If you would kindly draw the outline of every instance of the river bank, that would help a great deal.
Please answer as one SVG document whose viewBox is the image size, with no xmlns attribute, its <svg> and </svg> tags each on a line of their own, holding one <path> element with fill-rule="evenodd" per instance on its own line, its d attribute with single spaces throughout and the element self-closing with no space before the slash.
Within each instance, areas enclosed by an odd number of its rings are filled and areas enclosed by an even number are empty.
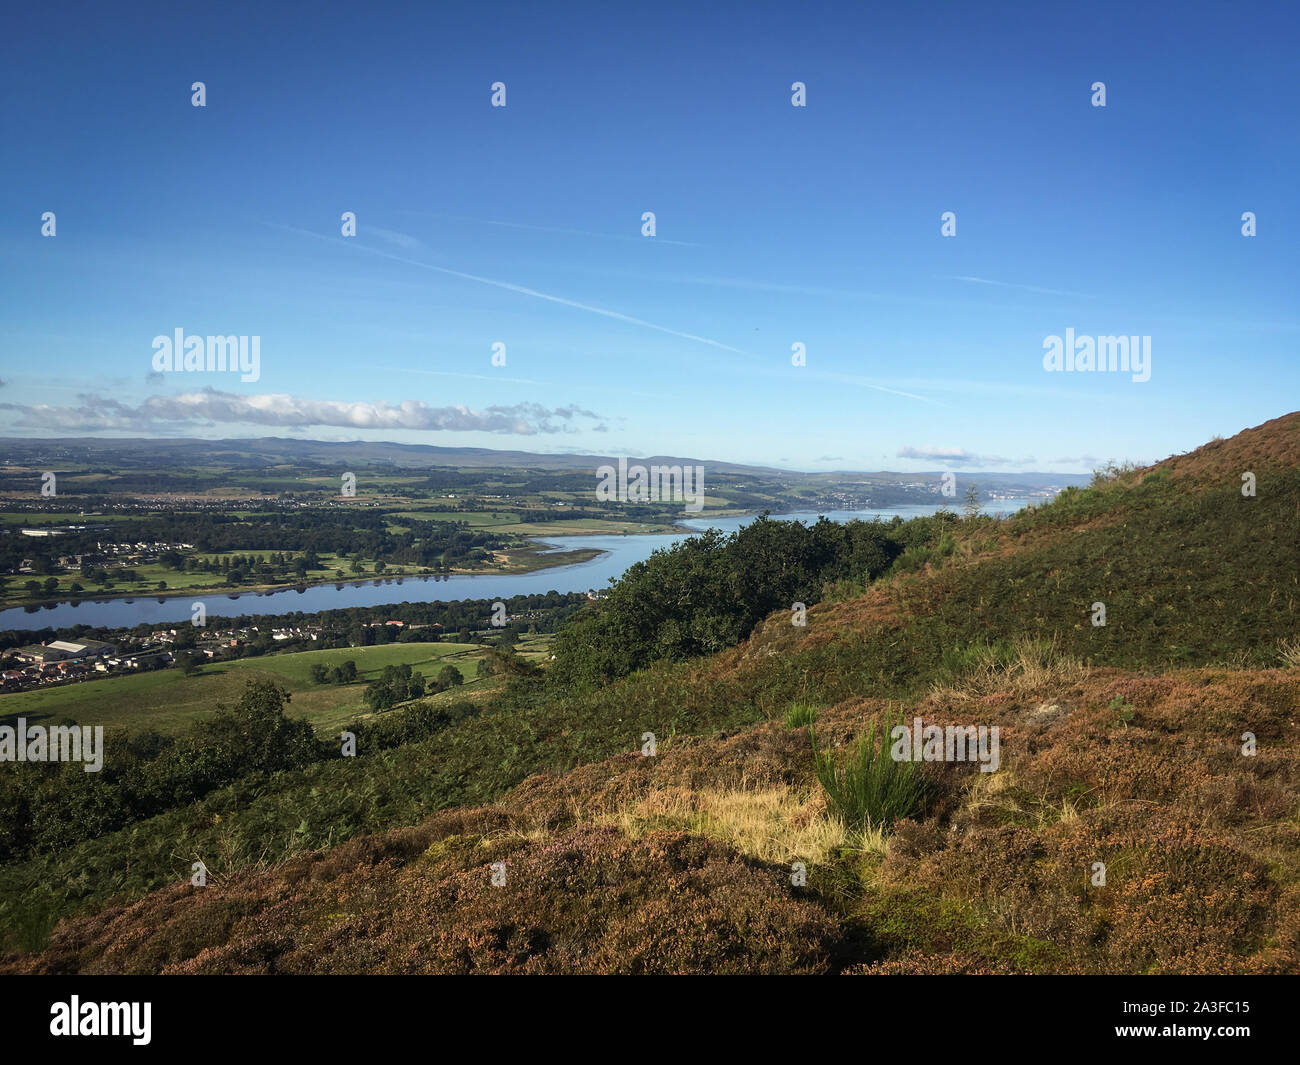
<svg viewBox="0 0 1300 1065">
<path fill-rule="evenodd" d="M 754 514 L 730 517 L 716 516 L 680 520 L 689 532 L 662 534 L 577 535 L 535 538 L 538 558 L 557 558 L 559 564 L 526 572 L 410 575 L 353 580 L 337 580 L 257 591 L 219 589 L 203 596 L 209 617 L 254 614 L 309 613 L 352 606 L 377 606 L 405 601 L 448 601 L 460 599 L 494 599 L 520 595 L 597 590 L 620 577 L 631 565 L 708 527 L 730 534 L 756 518 Z M 195 592 L 187 591 L 172 594 L 148 593 L 92 600 L 84 598 L 0 610 L 0 630 L 28 630 L 70 627 L 79 624 L 108 628 L 187 621 Z M 815 521 L 820 515 L 836 521 L 907 518 L 934 514 L 941 506 L 915 506 L 872 511 L 852 511 L 772 515 L 773 519 Z M 1020 500 L 992 502 L 985 513 L 1004 514 L 1019 508 Z M 566 552 L 586 552 L 583 561 L 565 561 Z"/>
</svg>

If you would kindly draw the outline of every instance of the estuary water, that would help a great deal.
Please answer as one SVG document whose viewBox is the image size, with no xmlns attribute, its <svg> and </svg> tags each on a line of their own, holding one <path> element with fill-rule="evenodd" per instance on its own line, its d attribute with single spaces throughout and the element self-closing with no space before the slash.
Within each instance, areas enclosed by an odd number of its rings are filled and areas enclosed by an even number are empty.
<svg viewBox="0 0 1300 1065">
<path fill-rule="evenodd" d="M 0 630 L 27 630 L 83 624 L 110 627 L 172 623 L 190 619 L 192 602 L 203 601 L 210 616 L 277 614 L 401 603 L 471 599 L 502 599 L 515 595 L 596 590 L 604 587 L 655 550 L 679 542 L 690 534 L 563 536 L 536 538 L 538 543 L 555 552 L 596 547 L 603 553 L 590 561 L 513 575 L 472 574 L 441 577 L 399 577 L 340 582 L 303 588 L 291 587 L 263 593 L 246 592 L 164 597 L 137 596 L 95 600 L 70 601 L 0 610 Z M 935 513 L 940 506 L 922 505 L 863 511 L 826 511 L 771 515 L 778 519 L 815 522 L 820 515 L 836 521 L 906 518 Z M 730 534 L 755 519 L 753 515 L 704 519 L 683 519 L 678 524 L 701 531 L 712 526 Z M 989 503 L 983 512 L 995 514 L 1013 513 L 1030 500 L 1002 500 Z"/>
</svg>

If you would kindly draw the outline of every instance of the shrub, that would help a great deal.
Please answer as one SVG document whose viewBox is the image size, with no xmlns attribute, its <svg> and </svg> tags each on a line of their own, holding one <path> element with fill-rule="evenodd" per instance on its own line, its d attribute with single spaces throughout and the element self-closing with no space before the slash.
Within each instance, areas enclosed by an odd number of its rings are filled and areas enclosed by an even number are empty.
<svg viewBox="0 0 1300 1065">
<path fill-rule="evenodd" d="M 232 708 L 220 707 L 211 718 L 195 726 L 195 737 L 204 747 L 197 754 L 224 767 L 219 779 L 227 780 L 256 771 L 269 772 L 302 767 L 320 758 L 322 751 L 311 724 L 305 720 L 287 718 L 284 711 L 291 697 L 288 691 L 271 682 L 249 681 L 237 704 Z"/>
<path fill-rule="evenodd" d="M 924 568 L 925 564 L 933 557 L 930 549 L 920 545 L 914 545 L 907 548 L 894 562 L 891 573 L 910 573 Z"/>
<path fill-rule="evenodd" d="M 1135 714 L 1132 706 L 1127 703 L 1123 696 L 1115 696 L 1109 703 L 1109 709 L 1119 715 L 1114 723 L 1118 727 L 1126 727 L 1135 720 Z"/>
<path fill-rule="evenodd" d="M 1121 462 L 1111 461 L 1095 469 L 1089 487 L 1094 489 L 1125 480 L 1138 469 L 1137 465 L 1130 461 Z"/>
</svg>

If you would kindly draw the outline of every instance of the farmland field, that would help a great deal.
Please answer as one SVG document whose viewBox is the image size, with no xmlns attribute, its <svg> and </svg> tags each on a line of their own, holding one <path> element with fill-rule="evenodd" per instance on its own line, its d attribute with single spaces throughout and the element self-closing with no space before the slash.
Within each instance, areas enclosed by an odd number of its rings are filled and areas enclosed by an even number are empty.
<svg viewBox="0 0 1300 1065">
<path fill-rule="evenodd" d="M 408 664 L 431 681 L 444 664 L 455 665 L 465 677 L 465 685 L 441 695 L 426 697 L 436 701 L 470 697 L 481 688 L 489 690 L 499 684 L 498 678 L 476 679 L 475 672 L 485 648 L 475 644 L 421 642 L 299 652 L 208 664 L 189 679 L 173 668 L 0 696 L 0 723 L 10 723 L 21 715 L 32 725 L 70 719 L 79 724 L 124 726 L 133 731 L 148 729 L 177 735 L 214 712 L 220 704 L 234 704 L 249 680 L 274 680 L 292 693 L 289 716 L 306 718 L 320 731 L 327 731 L 369 714 L 362 697 L 366 684 L 378 678 L 385 666 Z M 315 684 L 309 676 L 312 664 L 338 665 L 349 659 L 355 661 L 360 675 L 351 684 Z M 538 657 L 549 644 L 548 636 L 521 637 L 518 652 L 529 658 Z"/>
</svg>

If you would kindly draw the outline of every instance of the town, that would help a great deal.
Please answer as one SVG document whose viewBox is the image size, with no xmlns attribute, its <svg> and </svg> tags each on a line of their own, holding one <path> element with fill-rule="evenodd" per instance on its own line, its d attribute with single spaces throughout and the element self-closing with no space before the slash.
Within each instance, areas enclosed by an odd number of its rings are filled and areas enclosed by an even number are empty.
<svg viewBox="0 0 1300 1065">
<path fill-rule="evenodd" d="M 53 640 L 45 644 L 22 646 L 6 653 L 0 661 L 11 666 L 0 671 L 0 691 L 13 692 L 112 675 L 163 669 L 174 665 L 241 657 L 243 653 L 256 647 L 259 654 L 274 653 L 278 650 L 305 649 L 323 640 L 324 630 L 320 625 L 291 625 L 275 627 L 250 626 L 217 630 L 196 630 L 190 626 L 161 629 L 141 637 L 123 636 L 112 642 L 96 640 Z M 367 623 L 370 628 L 384 628 L 398 633 L 422 631 L 423 639 L 437 639 L 444 629 L 438 622 L 420 625 L 395 620 Z M 516 620 L 512 615 L 506 615 L 508 623 Z"/>
</svg>

